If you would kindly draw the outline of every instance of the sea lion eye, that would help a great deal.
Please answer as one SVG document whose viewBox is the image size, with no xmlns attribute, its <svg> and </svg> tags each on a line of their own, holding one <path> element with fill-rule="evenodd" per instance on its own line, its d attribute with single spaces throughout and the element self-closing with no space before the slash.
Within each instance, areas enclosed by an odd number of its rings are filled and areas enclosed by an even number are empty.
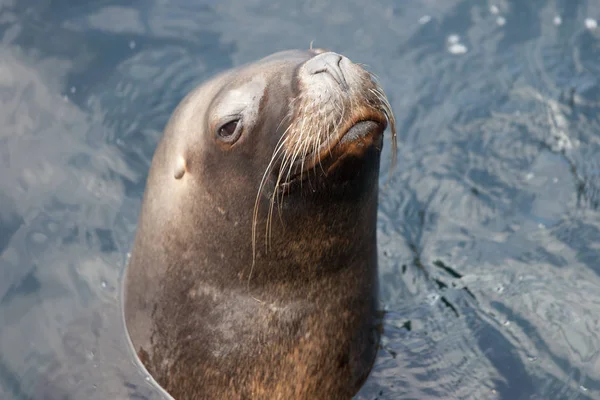
<svg viewBox="0 0 600 400">
<path fill-rule="evenodd" d="M 236 119 L 227 122 L 220 127 L 217 132 L 218 138 L 226 142 L 231 143 L 235 141 L 239 138 L 241 129 L 240 119 Z"/>
</svg>

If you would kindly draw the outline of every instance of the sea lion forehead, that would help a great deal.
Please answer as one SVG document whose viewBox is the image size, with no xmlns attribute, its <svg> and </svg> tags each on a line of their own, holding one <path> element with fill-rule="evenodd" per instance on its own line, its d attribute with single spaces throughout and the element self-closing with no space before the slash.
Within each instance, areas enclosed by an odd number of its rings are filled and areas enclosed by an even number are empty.
<svg viewBox="0 0 600 400">
<path fill-rule="evenodd" d="M 271 55 L 250 63 L 241 65 L 233 69 L 216 76 L 204 86 L 204 92 L 219 92 L 223 95 L 223 99 L 233 99 L 236 95 L 243 94 L 244 99 L 249 98 L 249 93 L 256 92 L 265 91 L 267 85 L 273 83 L 276 76 L 279 76 L 278 81 L 284 84 L 290 84 L 290 78 L 303 63 L 319 53 L 315 50 L 286 50 Z"/>
<path fill-rule="evenodd" d="M 300 66 L 319 53 L 311 50 L 287 50 L 266 57 L 251 63 L 246 64 L 239 67 L 232 74 L 236 76 L 238 82 L 241 80 L 247 80 L 251 77 L 257 74 L 261 74 L 269 79 L 270 83 L 275 82 L 277 77 L 282 84 L 286 83 L 289 85 L 291 80 L 296 73 Z"/>
<path fill-rule="evenodd" d="M 318 54 L 318 51 L 310 50 L 301 50 L 295 49 L 293 50 L 287 50 L 272 54 L 259 60 L 256 63 L 285 62 L 290 63 L 294 63 L 298 64 L 303 62 L 309 59 Z"/>
<path fill-rule="evenodd" d="M 228 75 L 229 79 L 219 90 L 220 95 L 216 96 L 211 113 L 212 118 L 221 118 L 236 115 L 244 111 L 244 114 L 251 113 L 254 117 L 258 112 L 259 106 L 267 94 L 269 87 L 279 86 L 290 87 L 293 77 L 302 64 L 316 54 L 310 51 L 291 50 L 274 54 L 252 63 L 241 66 Z"/>
<path fill-rule="evenodd" d="M 239 80 L 228 87 L 223 93 L 221 97 L 214 106 L 212 113 L 212 118 L 222 118 L 237 115 L 243 112 L 249 114 L 254 118 L 258 112 L 259 105 L 263 98 L 268 84 L 268 76 L 263 73 L 258 73 L 250 76 L 243 80 Z"/>
<path fill-rule="evenodd" d="M 221 93 L 226 92 L 223 97 L 230 98 L 242 94 L 244 98 L 248 98 L 248 93 L 262 91 L 265 89 L 268 84 L 274 82 L 273 78 L 279 74 L 281 78 L 289 80 L 283 82 L 289 83 L 290 75 L 294 73 L 301 65 L 316 54 L 311 51 L 291 50 L 276 53 L 254 62 L 240 66 L 227 74 L 228 80 L 220 80 L 227 82 L 225 86 L 221 87 Z"/>
</svg>

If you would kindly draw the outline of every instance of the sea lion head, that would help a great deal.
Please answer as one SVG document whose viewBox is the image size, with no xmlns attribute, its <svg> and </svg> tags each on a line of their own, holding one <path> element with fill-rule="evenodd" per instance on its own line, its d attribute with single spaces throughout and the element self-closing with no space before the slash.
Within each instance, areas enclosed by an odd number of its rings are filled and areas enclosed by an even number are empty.
<svg viewBox="0 0 600 400">
<path fill-rule="evenodd" d="M 364 357 L 365 361 L 342 373 L 355 383 L 368 371 L 373 352 L 361 327 L 370 325 L 376 297 L 376 217 L 380 155 L 386 126 L 391 125 L 392 153 L 395 158 L 395 121 L 385 94 L 370 73 L 340 54 L 319 49 L 286 51 L 217 75 L 188 94 L 174 111 L 152 160 L 134 246 L 124 283 L 125 315 L 129 335 L 144 364 L 163 386 L 191 393 L 195 375 L 206 377 L 212 365 L 239 370 L 237 382 L 254 382 L 249 369 L 257 367 L 255 356 L 269 354 L 276 359 L 290 349 L 289 338 L 307 329 L 318 342 L 294 352 L 309 366 L 314 349 L 325 355 L 338 343 L 361 337 L 349 359 Z M 346 319 L 305 317 L 310 310 L 321 308 Z M 271 337 L 273 353 L 251 347 Z M 239 366 L 242 354 L 255 365 Z M 288 310 L 276 317 L 268 316 L 274 310 Z M 324 332 L 339 328 L 341 337 Z M 237 334 L 249 328 L 241 342 Z M 283 376 L 295 375 L 290 368 Z M 270 305 L 268 311 L 259 304 Z"/>
<path fill-rule="evenodd" d="M 173 114 L 153 163 L 152 179 L 161 179 L 160 192 L 171 199 L 157 199 L 163 207 L 176 208 L 166 213 L 170 219 L 189 219 L 192 215 L 217 212 L 228 217 L 241 231 L 243 221 L 252 216 L 252 241 L 257 246 L 261 228 L 265 228 L 265 238 L 269 239 L 274 209 L 294 209 L 297 202 L 306 202 L 308 198 L 340 196 L 356 197 L 368 192 L 364 185 L 376 182 L 379 170 L 379 154 L 382 148 L 383 133 L 388 123 L 392 123 L 393 153 L 395 157 L 395 135 L 393 115 L 383 92 L 369 72 L 340 54 L 319 49 L 280 52 L 251 64 L 224 73 L 212 79 L 189 94 Z M 152 197 L 163 197 L 153 192 Z M 267 220 L 260 219 L 265 212 Z"/>
</svg>

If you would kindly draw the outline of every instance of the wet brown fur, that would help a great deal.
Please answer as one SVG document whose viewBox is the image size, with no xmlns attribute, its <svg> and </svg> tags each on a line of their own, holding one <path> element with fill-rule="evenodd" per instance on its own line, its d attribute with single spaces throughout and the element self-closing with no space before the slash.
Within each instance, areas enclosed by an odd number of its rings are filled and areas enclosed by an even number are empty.
<svg viewBox="0 0 600 400">
<path fill-rule="evenodd" d="M 136 237 L 124 284 L 124 311 L 128 331 L 136 351 L 147 370 L 175 399 L 349 399 L 358 391 L 372 367 L 378 342 L 376 222 L 380 147 L 373 146 L 355 157 L 360 166 L 351 180 L 313 172 L 313 178 L 290 190 L 278 205 L 278 217 L 272 219 L 269 249 L 254 245 L 250 235 L 255 221 L 265 225 L 273 197 L 278 189 L 274 178 L 260 186 L 278 141 L 297 117 L 288 122 L 290 100 L 299 96 L 293 84 L 299 65 L 316 54 L 312 51 L 296 51 L 279 58 L 265 60 L 219 76 L 188 96 L 175 112 L 156 151 L 151 167 Z M 260 102 L 258 120 L 231 149 L 217 145 L 212 134 L 211 108 L 208 99 L 217 98 L 222 91 L 240 86 L 258 73 L 265 74 L 267 95 Z M 178 154 L 184 158 L 186 171 L 179 181 L 173 175 Z M 256 230 L 256 243 L 266 242 L 268 230 Z M 253 218 L 256 203 L 258 219 Z"/>
</svg>

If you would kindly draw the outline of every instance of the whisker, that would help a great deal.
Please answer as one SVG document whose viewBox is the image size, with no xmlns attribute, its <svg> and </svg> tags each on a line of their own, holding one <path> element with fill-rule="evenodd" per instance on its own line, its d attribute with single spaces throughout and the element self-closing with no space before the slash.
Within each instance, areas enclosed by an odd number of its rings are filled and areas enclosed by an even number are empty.
<svg viewBox="0 0 600 400">
<path fill-rule="evenodd" d="M 260 199 L 263 193 L 268 176 L 272 171 L 276 162 L 277 162 L 281 152 L 284 148 L 286 143 L 289 138 L 289 126 L 277 142 L 275 150 L 261 180 L 255 203 L 253 214 L 252 229 L 252 263 L 248 279 L 248 288 L 256 261 L 256 235 L 257 231 L 256 231 L 258 220 L 258 216 L 260 204 Z M 271 197 L 275 196 L 275 191 L 274 192 Z M 285 156 L 285 150 L 283 154 Z M 275 188 L 276 191 L 277 186 Z"/>
</svg>

